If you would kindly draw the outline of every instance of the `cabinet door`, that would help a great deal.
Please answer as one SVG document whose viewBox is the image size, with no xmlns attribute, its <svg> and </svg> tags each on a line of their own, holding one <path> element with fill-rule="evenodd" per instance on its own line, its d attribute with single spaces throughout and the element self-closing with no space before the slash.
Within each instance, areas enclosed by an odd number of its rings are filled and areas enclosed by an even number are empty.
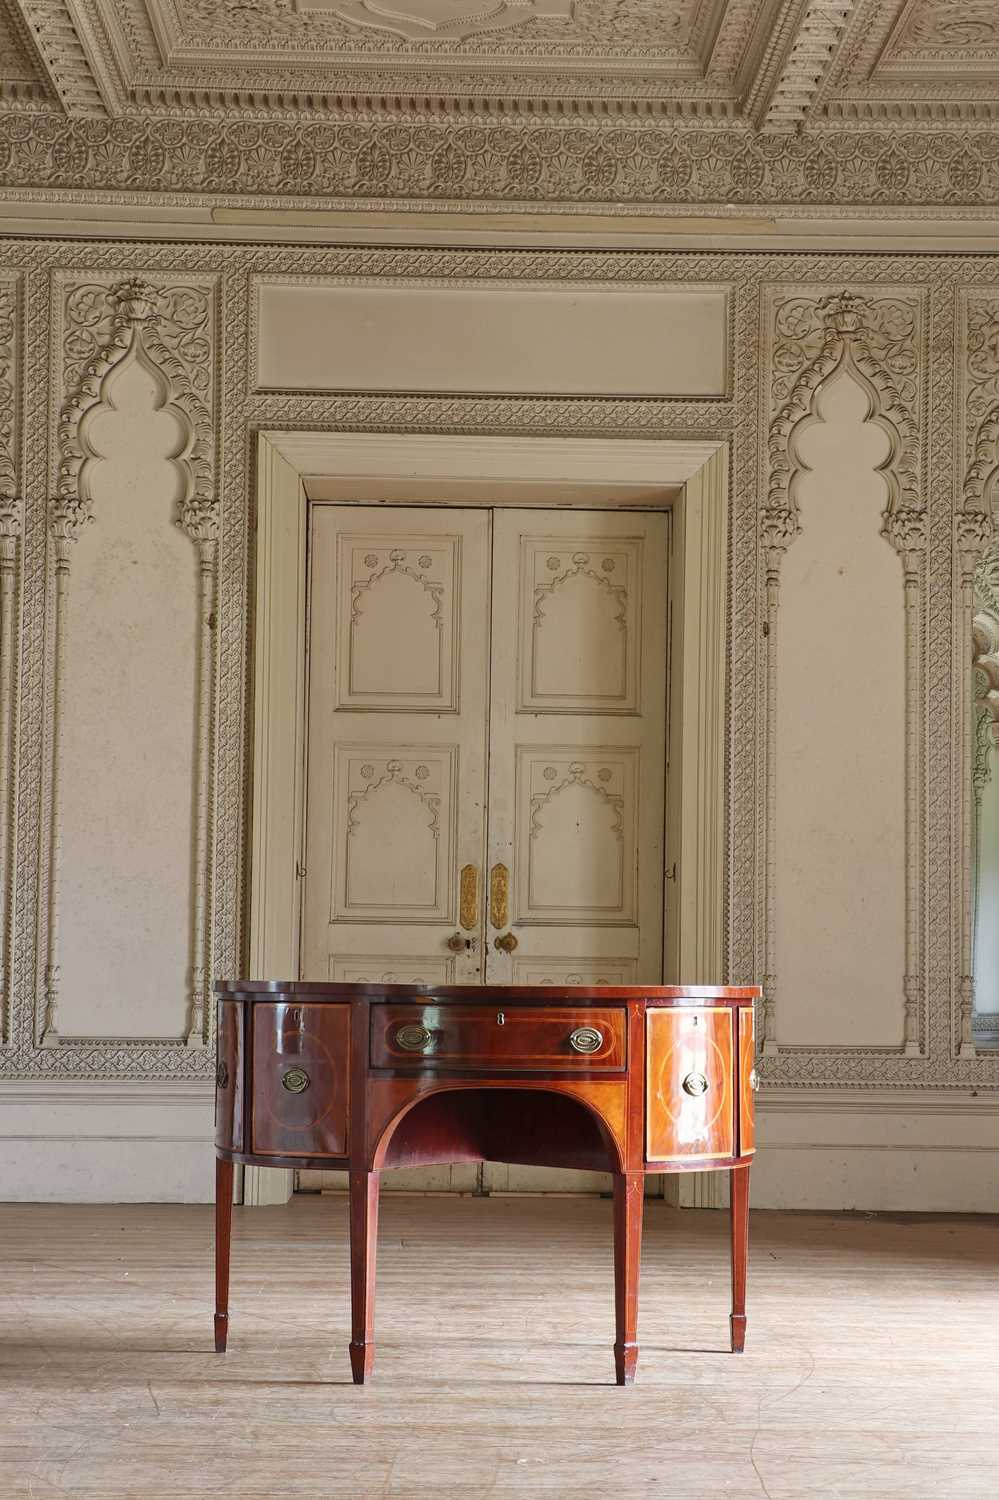
<svg viewBox="0 0 999 1500">
<path fill-rule="evenodd" d="M 740 1155 L 752 1154 L 755 1149 L 755 1015 L 753 1005 L 739 1008 L 739 1145 Z"/>
<path fill-rule="evenodd" d="M 286 1156 L 344 1156 L 348 1146 L 348 1107 L 350 1064 L 350 1007 L 346 1004 L 265 1003 L 252 1005 L 252 1149 L 254 1154 Z"/>
<path fill-rule="evenodd" d="M 488 839 L 491 876 L 486 977 L 490 982 L 538 985 L 660 983 L 662 975 L 663 871 L 667 604 L 667 520 L 663 514 L 582 511 L 502 510 L 495 515 Z"/>
<path fill-rule="evenodd" d="M 217 1003 L 217 1051 L 215 1116 L 216 1144 L 221 1148 L 238 1152 L 243 1151 L 243 1006 L 240 1001 L 222 1000 Z"/>
<path fill-rule="evenodd" d="M 692 1162 L 732 1157 L 735 1147 L 733 1011 L 727 1007 L 680 1008 L 650 1008 L 647 1013 L 647 1157 L 648 1161 L 681 1160 Z"/>
</svg>

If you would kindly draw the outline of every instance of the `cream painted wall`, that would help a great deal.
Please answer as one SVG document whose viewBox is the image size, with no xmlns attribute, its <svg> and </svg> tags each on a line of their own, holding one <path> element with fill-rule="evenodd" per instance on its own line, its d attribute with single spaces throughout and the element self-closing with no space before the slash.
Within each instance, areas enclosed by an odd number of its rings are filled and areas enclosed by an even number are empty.
<svg viewBox="0 0 999 1500">
<path fill-rule="evenodd" d="M 190 962 L 196 625 L 196 561 L 190 540 L 174 523 L 182 478 L 170 458 L 183 449 L 184 437 L 176 418 L 162 409 L 163 393 L 149 372 L 132 360 L 115 373 L 107 394 L 114 407 L 97 409 L 87 436 L 102 459 L 90 471 L 95 516 L 76 544 L 68 596 L 62 774 L 61 984 L 59 1026 L 61 1036 L 182 1037 L 186 1028 Z"/>
<path fill-rule="evenodd" d="M 957 766 L 966 766 L 956 708 L 968 674 L 954 623 L 959 509 L 978 503 L 962 478 L 986 408 L 971 401 L 966 324 L 994 296 L 995 265 L 949 257 L 836 256 L 601 254 L 608 280 L 700 287 L 714 276 L 737 316 L 704 326 L 716 343 L 700 369 L 727 369 L 707 400 L 677 381 L 677 360 L 656 395 L 657 351 L 643 369 L 643 400 L 622 399 L 623 376 L 603 395 L 595 373 L 577 402 L 409 390 L 393 395 L 400 369 L 387 366 L 372 387 L 344 392 L 342 367 L 323 389 L 323 348 L 312 348 L 305 392 L 254 391 L 256 361 L 249 343 L 252 278 L 301 271 L 334 285 L 339 251 L 21 240 L 0 244 L 0 297 L 15 283 L 31 338 L 8 355 L 25 398 L 16 415 L 14 465 L 23 524 L 18 534 L 16 790 L 4 833 L 13 852 L 8 910 L 9 1023 L 0 1055 L 0 1197 L 61 1199 L 204 1198 L 210 1194 L 212 1049 L 184 1045 L 194 928 L 198 642 L 210 641 L 212 824 L 199 864 L 212 925 L 215 973 L 245 963 L 247 658 L 250 627 L 252 427 L 672 437 L 707 434 L 733 441 L 729 863 L 730 976 L 764 978 L 768 860 L 774 873 L 776 1045 L 762 1061 L 761 1142 L 753 1199 L 760 1206 L 977 1209 L 994 1206 L 999 1154 L 997 1058 L 959 1056 L 961 813 Z M 175 462 L 178 434 L 145 375 L 122 370 L 109 388 L 116 407 L 92 418 L 88 437 L 107 460 L 93 472 L 93 521 L 69 546 L 61 784 L 60 1045 L 43 1048 L 47 917 L 55 586 L 52 497 L 65 447 L 58 414 L 79 395 L 85 360 L 107 355 L 124 328 L 107 315 L 73 365 L 66 328 L 68 299 L 95 280 L 110 288 L 137 274 L 153 282 L 169 396 L 201 428 L 205 530 L 211 538 L 201 558 L 219 594 L 199 632 L 198 545 L 173 523 L 188 480 Z M 901 557 L 879 534 L 886 441 L 855 384 L 826 381 L 814 420 L 796 428 L 800 534 L 771 561 L 767 489 L 785 459 L 777 413 L 839 332 L 821 308 L 855 274 L 872 333 L 868 355 L 894 382 L 900 435 L 891 462 L 912 467 L 912 493 L 933 539 L 920 598 L 927 697 L 918 703 L 915 769 L 906 769 L 904 607 Z M 907 773 L 918 777 L 930 831 L 912 869 L 920 934 L 917 1051 L 901 1054 Z M 912 335 L 877 323 L 882 291 L 916 306 Z M 473 253 L 439 251 L 441 278 L 486 278 Z M 396 278 L 403 253 L 354 250 L 350 266 Z M 772 721 L 766 681 L 764 627 L 771 606 L 779 623 Z M 776 336 L 769 297 L 801 300 L 794 336 Z M 556 283 L 580 275 L 572 255 L 534 251 Z M 768 724 L 775 724 L 772 828 L 765 771 Z M 208 312 L 197 328 L 182 293 L 193 286 Z M 203 375 L 202 416 L 190 390 Z"/>
<path fill-rule="evenodd" d="M 788 1045 L 898 1046 L 902 1039 L 905 862 L 904 753 L 904 639 L 902 570 L 897 553 L 879 533 L 888 490 L 877 468 L 889 455 L 889 439 L 881 428 L 868 421 L 870 398 L 851 375 L 840 372 L 821 389 L 814 420 L 799 427 L 795 445 L 803 470 L 797 491 L 801 532 L 789 549 L 782 568 L 778 653 L 777 802 L 777 970 L 780 986 L 778 1039 Z"/>
</svg>

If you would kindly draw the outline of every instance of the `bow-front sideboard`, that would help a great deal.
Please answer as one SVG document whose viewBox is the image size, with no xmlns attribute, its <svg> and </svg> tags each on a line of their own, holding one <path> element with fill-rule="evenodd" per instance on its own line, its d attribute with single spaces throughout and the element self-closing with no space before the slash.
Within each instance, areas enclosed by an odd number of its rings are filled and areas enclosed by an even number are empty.
<svg viewBox="0 0 999 1500">
<path fill-rule="evenodd" d="M 217 984 L 218 1007 L 215 1343 L 220 1352 L 226 1347 L 234 1163 L 295 1168 L 342 1168 L 349 1172 L 353 1380 L 361 1384 L 373 1370 L 376 1239 L 380 1172 L 393 1167 L 485 1161 L 609 1171 L 613 1176 L 616 1381 L 631 1384 L 637 1364 L 637 1308 L 645 1175 L 708 1169 L 727 1169 L 731 1184 L 732 1351 L 744 1349 L 749 1176 L 754 1146 L 754 987 L 521 987 L 233 981 Z"/>
</svg>

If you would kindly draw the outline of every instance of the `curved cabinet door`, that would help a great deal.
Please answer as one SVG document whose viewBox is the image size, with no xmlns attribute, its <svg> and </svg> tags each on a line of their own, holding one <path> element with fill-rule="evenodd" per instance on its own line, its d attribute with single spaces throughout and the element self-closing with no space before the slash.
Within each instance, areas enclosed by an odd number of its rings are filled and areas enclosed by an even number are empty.
<svg viewBox="0 0 999 1500">
<path fill-rule="evenodd" d="M 733 1012 L 729 1007 L 678 1008 L 647 1010 L 647 1087 L 646 1154 L 649 1162 L 669 1160 L 700 1162 L 733 1157 L 735 1150 L 734 1064 L 735 1060 Z"/>
<path fill-rule="evenodd" d="M 346 1154 L 350 1063 L 350 1007 L 346 1004 L 255 1003 L 252 1009 L 252 1153 L 259 1155 L 340 1157 Z"/>
<path fill-rule="evenodd" d="M 739 1008 L 739 1149 L 740 1155 L 749 1155 L 755 1151 L 755 1097 L 754 1093 L 755 1073 L 755 1030 L 754 1007 L 750 1005 Z"/>
<path fill-rule="evenodd" d="M 243 1151 L 243 1004 L 237 1001 L 219 1001 L 217 1008 L 217 1055 L 215 1117 L 216 1144 L 220 1149 L 238 1152 Z"/>
</svg>

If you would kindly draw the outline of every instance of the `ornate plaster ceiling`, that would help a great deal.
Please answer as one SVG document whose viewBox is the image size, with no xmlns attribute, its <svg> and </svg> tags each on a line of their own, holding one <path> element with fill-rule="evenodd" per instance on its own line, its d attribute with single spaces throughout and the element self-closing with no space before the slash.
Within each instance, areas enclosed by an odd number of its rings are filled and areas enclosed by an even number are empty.
<svg viewBox="0 0 999 1500">
<path fill-rule="evenodd" d="M 147 188 L 284 194 L 362 191 L 383 196 L 713 203 L 893 203 L 994 205 L 999 195 L 999 3 L 995 0 L 0 0 L 0 171 L 13 186 Z M 5 114 L 37 114 L 32 137 Z M 98 119 L 112 122 L 112 135 L 94 135 Z M 341 132 L 319 142 L 319 125 Z M 157 167 L 165 151 L 171 162 L 167 177 Z M 498 142 L 506 176 L 494 168 Z"/>
<path fill-rule="evenodd" d="M 863 117 L 981 119 L 999 110 L 999 6 L 992 0 L 596 0 L 0 0 L 0 78 L 7 101 L 59 98 L 70 113 L 109 114 L 198 110 L 271 112 L 337 109 L 358 95 L 388 103 L 400 91 L 413 106 L 430 110 L 461 99 L 469 106 L 510 101 L 572 100 L 577 111 L 598 101 L 603 110 L 623 107 L 771 128 Z"/>
</svg>

